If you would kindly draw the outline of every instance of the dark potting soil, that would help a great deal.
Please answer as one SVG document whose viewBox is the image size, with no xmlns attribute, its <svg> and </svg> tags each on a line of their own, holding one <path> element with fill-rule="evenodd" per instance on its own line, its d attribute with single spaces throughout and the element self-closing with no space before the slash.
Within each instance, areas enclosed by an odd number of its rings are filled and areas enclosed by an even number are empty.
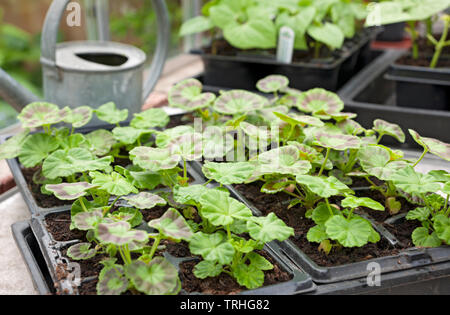
<svg viewBox="0 0 450 315">
<path fill-rule="evenodd" d="M 59 200 L 59 199 L 52 195 L 45 195 L 41 193 L 41 185 L 37 184 L 33 181 L 33 177 L 36 172 L 40 171 L 41 167 L 36 167 L 34 168 L 22 168 L 22 172 L 29 189 L 34 199 L 39 207 L 44 208 L 49 208 L 63 206 L 72 204 L 71 202 Z"/>
<path fill-rule="evenodd" d="M 409 247 L 410 241 L 405 247 L 394 248 L 383 238 L 378 242 L 374 244 L 370 243 L 360 248 L 343 248 L 334 247 L 328 255 L 318 250 L 319 243 L 312 243 L 307 240 L 306 236 L 310 228 L 316 225 L 312 220 L 305 218 L 306 209 L 300 205 L 287 209 L 291 198 L 288 194 L 280 193 L 272 195 L 260 193 L 262 183 L 254 183 L 244 185 L 235 185 L 234 187 L 250 202 L 265 215 L 273 212 L 289 226 L 293 228 L 295 232 L 295 236 L 290 238 L 294 243 L 318 265 L 328 267 L 362 261 L 374 258 L 394 255 L 398 254 L 400 250 Z M 402 233 L 404 227 L 400 224 L 395 227 L 399 235 Z M 364 196 L 372 197 L 369 190 Z M 330 202 L 338 202 L 338 199 L 330 199 Z M 410 235 L 405 232 L 404 236 L 410 239 Z M 371 210 L 370 214 L 376 211 Z M 408 226 L 411 223 L 407 222 Z"/>
<path fill-rule="evenodd" d="M 383 224 L 385 228 L 389 231 L 402 243 L 405 248 L 414 247 L 414 245 L 412 242 L 411 235 L 415 229 L 422 226 L 420 222 L 416 220 L 407 220 L 404 218 L 393 224 L 389 224 L 385 223 Z"/>
<path fill-rule="evenodd" d="M 77 230 L 70 230 L 71 220 L 71 216 L 69 212 L 62 213 L 56 213 L 47 215 L 45 219 L 45 224 L 49 233 L 51 234 L 55 241 L 64 242 L 75 240 L 79 240 L 84 241 L 86 240 L 85 236 L 86 232 Z"/>
<path fill-rule="evenodd" d="M 191 124 L 193 123 L 195 118 L 193 114 L 189 113 L 184 115 L 179 115 L 171 116 L 168 125 L 164 128 L 168 129 L 176 127 L 182 125 L 186 125 Z"/>
<path fill-rule="evenodd" d="M 430 67 L 431 59 L 430 57 L 421 56 L 417 59 L 415 59 L 411 56 L 407 55 L 402 57 L 396 61 L 396 64 L 403 65 L 411 66 L 426 67 L 426 68 Z M 450 59 L 446 58 L 440 58 L 438 62 L 436 67 L 439 68 L 450 68 Z"/>
<path fill-rule="evenodd" d="M 182 283 L 182 287 L 186 292 L 191 293 L 198 292 L 203 294 L 218 295 L 228 295 L 237 294 L 248 289 L 239 285 L 237 281 L 228 274 L 223 273 L 216 277 L 211 277 L 204 279 L 197 279 L 193 273 L 195 265 L 199 262 L 193 261 L 189 261 L 181 264 L 180 267 L 180 279 Z M 281 268 L 273 259 L 264 252 L 258 252 L 273 264 L 274 268 L 271 270 L 265 272 L 265 277 L 264 286 L 271 285 L 288 281 L 292 279 L 292 276 Z"/>
</svg>

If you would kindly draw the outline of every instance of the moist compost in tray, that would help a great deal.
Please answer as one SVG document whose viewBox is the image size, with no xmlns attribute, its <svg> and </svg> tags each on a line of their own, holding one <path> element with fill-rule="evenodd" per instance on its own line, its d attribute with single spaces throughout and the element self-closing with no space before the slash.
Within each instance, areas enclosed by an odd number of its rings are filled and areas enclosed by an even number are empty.
<svg viewBox="0 0 450 315">
<path fill-rule="evenodd" d="M 33 181 L 33 177 L 36 172 L 41 170 L 39 166 L 34 168 L 22 168 L 22 172 L 29 189 L 34 199 L 39 207 L 44 208 L 49 208 L 70 205 L 67 201 L 63 201 L 58 199 L 52 195 L 46 195 L 42 194 L 40 189 L 41 185 L 37 184 Z"/>
<path fill-rule="evenodd" d="M 414 59 L 411 55 L 407 55 L 400 58 L 396 61 L 396 64 L 401 65 L 411 66 L 415 66 L 429 68 L 430 66 L 431 58 L 422 56 L 417 59 Z M 437 64 L 437 68 L 449 68 L 450 66 L 450 59 L 444 58 L 440 58 Z"/>
<path fill-rule="evenodd" d="M 239 285 L 231 276 L 224 273 L 216 277 L 211 277 L 204 279 L 197 279 L 193 273 L 194 266 L 199 262 L 196 261 L 187 261 L 180 264 L 180 278 L 183 290 L 187 293 L 198 293 L 210 295 L 233 295 L 249 289 Z M 281 283 L 289 281 L 292 279 L 292 275 L 285 271 L 269 256 L 263 252 L 258 252 L 262 255 L 274 265 L 273 269 L 269 271 L 265 271 L 265 280 L 263 286 L 267 286 Z M 79 295 L 96 295 L 96 285 L 99 280 L 93 280 L 82 284 L 79 289 Z M 126 292 L 125 295 L 134 294 L 131 292 Z M 136 292 L 135 294 L 140 294 L 142 293 Z"/>
<path fill-rule="evenodd" d="M 232 277 L 227 274 L 223 273 L 217 277 L 212 278 L 200 279 L 196 278 L 193 273 L 194 267 L 197 263 L 196 261 L 189 261 L 180 264 L 180 278 L 182 283 L 182 287 L 187 293 L 199 292 L 205 294 L 222 295 L 237 294 L 248 289 L 239 285 Z M 265 280 L 263 286 L 267 286 L 288 281 L 292 279 L 292 276 L 288 273 L 282 270 L 280 266 L 269 256 L 263 252 L 258 252 L 274 265 L 274 269 L 265 272 Z"/>
<path fill-rule="evenodd" d="M 412 232 L 411 227 L 411 222 L 406 220 L 399 224 L 387 226 L 392 233 L 402 241 L 405 246 L 394 248 L 385 239 L 381 238 L 380 242 L 374 244 L 370 243 L 360 248 L 333 248 L 329 256 L 318 250 L 319 243 L 310 243 L 306 237 L 308 230 L 316 224 L 310 219 L 305 218 L 306 209 L 298 205 L 287 210 L 290 198 L 289 195 L 282 193 L 272 195 L 260 193 L 262 183 L 254 183 L 244 185 L 235 185 L 234 187 L 250 202 L 265 215 L 273 212 L 289 226 L 294 228 L 295 236 L 290 239 L 299 249 L 309 256 L 314 262 L 320 266 L 329 267 L 347 264 L 382 257 L 396 255 L 403 249 L 411 247 L 410 232 Z M 370 197 L 373 192 L 367 191 L 364 196 Z M 330 202 L 337 201 L 336 199 L 330 199 Z M 369 211 L 371 215 L 377 211 Z"/>
<path fill-rule="evenodd" d="M 199 292 L 205 294 L 235 294 L 247 289 L 239 285 L 233 278 L 226 274 L 222 274 L 217 277 L 204 279 L 198 279 L 193 275 L 193 271 L 196 261 L 188 261 L 180 264 L 180 278 L 182 281 L 184 290 L 189 293 L 194 292 Z M 71 217 L 69 212 L 48 214 L 45 221 L 48 231 L 56 241 L 64 242 L 77 240 L 86 241 L 85 235 L 86 231 L 70 230 Z M 274 266 L 273 270 L 265 271 L 265 279 L 264 286 L 266 286 L 291 280 L 292 276 L 281 268 L 273 259 L 264 252 L 258 252 L 271 262 Z M 104 266 L 99 262 L 103 259 L 108 257 L 104 255 L 98 255 L 88 260 L 76 261 L 80 265 L 82 278 L 97 277 Z M 172 256 L 180 258 L 187 258 L 192 257 L 190 252 L 188 243 L 184 241 L 179 243 L 175 243 L 165 240 L 161 241 L 162 249 L 157 251 L 157 255 L 162 255 L 163 251 L 167 251 Z M 161 206 L 148 210 L 141 210 L 145 221 L 147 222 L 160 217 L 168 210 L 169 206 Z M 80 295 L 95 295 L 97 280 L 84 282 L 79 289 Z M 57 265 L 59 279 L 63 279 L 67 274 L 64 264 Z M 73 261 L 66 256 L 67 248 L 62 250 L 62 254 L 70 261 Z"/>
</svg>

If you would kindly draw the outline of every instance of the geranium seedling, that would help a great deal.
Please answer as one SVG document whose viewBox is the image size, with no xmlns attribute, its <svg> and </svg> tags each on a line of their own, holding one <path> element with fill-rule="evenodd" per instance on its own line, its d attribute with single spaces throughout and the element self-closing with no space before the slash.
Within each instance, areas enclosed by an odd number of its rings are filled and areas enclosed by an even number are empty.
<svg viewBox="0 0 450 315">
<path fill-rule="evenodd" d="M 216 111 L 222 114 L 236 116 L 246 114 L 250 112 L 264 108 L 268 105 L 268 101 L 263 97 L 253 93 L 243 90 L 231 90 L 224 93 L 218 97 L 213 106 Z"/>
<path fill-rule="evenodd" d="M 117 126 L 122 122 L 128 119 L 128 113 L 129 115 L 128 109 L 124 109 L 122 110 L 118 109 L 115 103 L 111 102 L 101 105 L 101 106 L 95 110 L 95 112 L 97 116 L 100 120 L 108 123 L 113 125 L 117 125 Z"/>
</svg>

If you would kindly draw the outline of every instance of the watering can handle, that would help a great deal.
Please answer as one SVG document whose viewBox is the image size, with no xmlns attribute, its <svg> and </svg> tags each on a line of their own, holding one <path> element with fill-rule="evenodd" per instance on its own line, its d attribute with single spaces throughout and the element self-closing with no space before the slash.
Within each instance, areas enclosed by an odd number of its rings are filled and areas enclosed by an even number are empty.
<svg viewBox="0 0 450 315">
<path fill-rule="evenodd" d="M 145 101 L 155 86 L 161 74 L 168 54 L 170 37 L 170 24 L 169 15 L 166 4 L 164 0 L 152 0 L 154 10 L 156 11 L 158 31 L 158 35 L 157 46 L 153 60 L 148 72 L 148 78 L 144 85 L 143 92 L 143 100 Z M 41 62 L 45 65 L 55 66 L 56 62 L 56 51 L 58 32 L 62 17 L 70 0 L 54 0 L 51 5 L 46 17 L 43 29 L 41 43 Z"/>
</svg>

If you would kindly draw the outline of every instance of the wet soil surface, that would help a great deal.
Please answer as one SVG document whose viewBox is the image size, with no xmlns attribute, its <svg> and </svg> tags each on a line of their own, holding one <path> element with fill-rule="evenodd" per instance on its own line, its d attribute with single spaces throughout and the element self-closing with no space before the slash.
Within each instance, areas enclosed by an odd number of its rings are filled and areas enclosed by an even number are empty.
<svg viewBox="0 0 450 315">
<path fill-rule="evenodd" d="M 403 220 L 393 225 L 386 225 L 386 228 L 395 236 L 404 243 L 404 246 L 393 248 L 389 242 L 382 237 L 380 242 L 374 244 L 370 243 L 360 248 L 353 248 L 333 247 L 332 251 L 327 255 L 318 249 L 319 243 L 311 243 L 307 240 L 306 236 L 310 228 L 316 225 L 312 220 L 305 218 L 306 209 L 300 205 L 288 209 L 289 201 L 293 198 L 284 193 L 280 193 L 272 195 L 261 193 L 260 190 L 263 183 L 253 183 L 245 185 L 235 185 L 236 190 L 240 193 L 258 209 L 265 215 L 273 212 L 289 226 L 294 228 L 295 236 L 291 237 L 291 241 L 296 245 L 316 263 L 321 266 L 329 267 L 367 260 L 369 259 L 394 255 L 398 254 L 401 250 L 412 246 L 411 239 L 411 234 L 418 223 L 417 221 L 409 221 Z M 364 196 L 377 200 L 379 192 L 365 192 Z M 406 205 L 402 212 L 407 211 L 414 206 L 407 204 L 406 200 L 402 200 L 402 205 Z M 330 202 L 339 204 L 339 198 L 334 199 L 330 199 Z M 375 211 L 367 209 L 371 215 L 376 216 Z M 383 220 L 386 213 L 382 212 Z"/>
</svg>

